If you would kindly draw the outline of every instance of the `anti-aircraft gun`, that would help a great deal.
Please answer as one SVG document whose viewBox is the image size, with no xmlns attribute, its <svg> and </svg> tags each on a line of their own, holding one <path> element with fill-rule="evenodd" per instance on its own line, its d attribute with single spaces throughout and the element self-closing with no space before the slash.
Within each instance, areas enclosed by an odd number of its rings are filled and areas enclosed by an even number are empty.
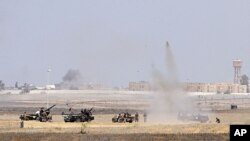
<svg viewBox="0 0 250 141">
<path fill-rule="evenodd" d="M 62 115 L 64 117 L 64 121 L 67 122 L 89 122 L 93 120 L 94 120 L 94 116 L 92 115 L 93 107 L 89 109 L 84 109 L 84 110 L 82 109 L 80 113 L 76 114 L 74 114 L 70 109 L 70 113 L 67 114 L 63 112 Z"/>
<path fill-rule="evenodd" d="M 20 118 L 22 120 L 27 120 L 25 121 L 32 120 L 36 120 L 41 122 L 45 122 L 50 121 L 52 120 L 52 116 L 50 114 L 50 110 L 57 105 L 52 105 L 52 106 L 46 109 L 42 108 L 41 107 L 40 111 L 38 111 L 35 113 L 30 114 L 26 114 L 26 112 L 23 113 L 25 114 L 20 115 L 19 119 Z"/>
</svg>

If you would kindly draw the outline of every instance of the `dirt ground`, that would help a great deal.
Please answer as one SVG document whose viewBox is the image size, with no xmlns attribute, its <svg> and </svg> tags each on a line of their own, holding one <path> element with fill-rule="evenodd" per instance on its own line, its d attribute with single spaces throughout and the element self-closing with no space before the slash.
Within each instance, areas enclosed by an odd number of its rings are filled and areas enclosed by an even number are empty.
<svg viewBox="0 0 250 141">
<path fill-rule="evenodd" d="M 53 115 L 53 121 L 44 123 L 39 122 L 35 121 L 24 121 L 24 128 L 19 128 L 20 124 L 19 115 L 17 114 L 4 114 L 0 115 L 0 134 L 1 140 L 18 140 L 22 141 L 33 140 L 43 140 L 41 141 L 59 140 L 63 141 L 64 140 L 104 140 L 102 141 L 111 140 L 191 140 L 189 139 L 196 140 L 229 140 L 229 136 L 228 136 L 230 124 L 250 124 L 250 114 L 248 111 L 236 110 L 234 111 L 224 111 L 212 113 L 209 116 L 210 120 L 206 123 L 176 121 L 172 121 L 169 123 L 153 123 L 149 122 L 145 123 L 143 121 L 142 115 L 140 115 L 140 123 L 112 123 L 111 120 L 114 114 L 99 114 L 95 115 L 95 120 L 91 122 L 87 123 L 67 123 L 63 122 L 63 117 L 60 115 Z M 221 119 L 221 123 L 219 124 L 215 122 L 215 117 L 219 117 Z"/>
<path fill-rule="evenodd" d="M 83 134 L 55 133 L 3 133 L 5 134 L 0 133 L 1 141 L 53 141 L 58 141 L 56 140 L 65 141 L 229 141 L 228 136 L 228 134 L 129 134 L 131 135 L 123 134 L 95 134 L 97 135 L 89 134 Z"/>
<path fill-rule="evenodd" d="M 24 121 L 24 128 L 20 128 L 20 124 L 19 115 L 25 111 L 28 113 L 32 113 L 38 110 L 40 107 L 45 105 L 44 100 L 39 100 L 45 98 L 45 94 L 38 94 L 18 95 L 8 94 L 0 95 L 0 137 L 1 141 L 52 141 L 58 140 L 63 141 L 69 140 L 76 141 L 103 140 L 101 141 L 120 140 L 118 141 L 129 140 L 135 141 L 140 140 L 147 141 L 162 140 L 185 141 L 196 140 L 200 141 L 207 140 L 219 140 L 217 141 L 229 140 L 229 124 L 250 124 L 250 109 L 221 110 L 219 111 L 211 111 L 207 113 L 209 116 L 209 120 L 207 123 L 203 123 L 188 121 L 189 122 L 178 121 L 175 115 L 170 119 L 175 119 L 168 122 L 148 122 L 144 123 L 142 114 L 147 104 L 145 101 L 150 97 L 147 95 L 145 96 L 141 94 L 108 94 L 105 96 L 97 96 L 97 94 L 79 94 L 75 93 L 70 97 L 62 98 L 60 94 L 55 94 L 51 95 L 50 100 L 58 106 L 52 110 L 53 120 L 52 122 L 43 123 L 36 121 Z M 71 103 L 75 107 L 74 111 L 79 111 L 81 107 L 94 107 L 93 115 L 95 116 L 95 120 L 88 123 L 64 123 L 61 113 L 69 108 L 65 105 L 65 102 Z M 140 113 L 140 123 L 112 123 L 112 117 L 122 111 L 127 111 L 133 114 L 136 112 Z M 221 118 L 221 123 L 219 124 L 215 122 L 216 117 Z M 135 95 L 137 99 L 133 99 Z"/>
</svg>

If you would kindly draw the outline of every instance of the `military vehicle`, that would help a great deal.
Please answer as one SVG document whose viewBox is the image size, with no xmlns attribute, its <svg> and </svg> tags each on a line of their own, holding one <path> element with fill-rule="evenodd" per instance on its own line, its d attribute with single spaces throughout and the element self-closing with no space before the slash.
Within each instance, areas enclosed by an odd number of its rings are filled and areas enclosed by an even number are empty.
<svg viewBox="0 0 250 141">
<path fill-rule="evenodd" d="M 16 87 L 16 88 L 21 90 L 20 93 L 21 94 L 26 94 L 30 93 L 31 90 L 35 90 L 36 89 L 35 86 L 34 86 L 31 84 L 24 83 L 24 85 L 20 87 L 19 88 L 17 83 L 15 87 Z"/>
<path fill-rule="evenodd" d="M 54 105 L 44 110 L 44 108 L 41 108 L 40 111 L 35 112 L 37 113 L 30 114 L 26 114 L 26 112 L 23 113 L 25 114 L 20 115 L 19 119 L 20 118 L 22 120 L 27 120 L 25 121 L 32 120 L 36 120 L 42 122 L 50 121 L 52 120 L 52 116 L 50 114 L 50 110 L 57 105 Z"/>
<path fill-rule="evenodd" d="M 136 118 L 127 112 L 125 113 L 121 113 L 117 115 L 116 115 L 112 118 L 112 122 L 114 123 L 118 122 L 116 123 L 122 123 L 127 122 L 132 123 L 135 119 Z"/>
<path fill-rule="evenodd" d="M 183 121 L 198 121 L 202 123 L 204 123 L 208 121 L 209 119 L 207 115 L 203 115 L 199 113 L 193 113 L 183 112 L 179 112 L 178 114 L 178 118 L 176 119 Z"/>
<path fill-rule="evenodd" d="M 64 121 L 67 122 L 89 122 L 93 120 L 94 120 L 94 116 L 92 114 L 93 108 L 89 109 L 88 110 L 86 109 L 83 110 L 82 108 L 81 113 L 75 114 L 69 110 L 71 112 L 67 114 L 66 115 L 63 111 L 62 116 L 64 117 Z"/>
</svg>

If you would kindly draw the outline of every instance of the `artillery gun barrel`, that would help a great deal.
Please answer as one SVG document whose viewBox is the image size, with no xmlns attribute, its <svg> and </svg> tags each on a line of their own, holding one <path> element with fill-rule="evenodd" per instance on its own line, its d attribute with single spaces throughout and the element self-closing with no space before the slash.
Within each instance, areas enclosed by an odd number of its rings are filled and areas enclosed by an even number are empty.
<svg viewBox="0 0 250 141">
<path fill-rule="evenodd" d="M 92 108 L 87 111 L 91 112 L 93 110 L 93 106 Z"/>
<path fill-rule="evenodd" d="M 52 106 L 46 109 L 45 111 L 49 111 L 54 107 L 57 105 L 52 105 Z"/>
</svg>

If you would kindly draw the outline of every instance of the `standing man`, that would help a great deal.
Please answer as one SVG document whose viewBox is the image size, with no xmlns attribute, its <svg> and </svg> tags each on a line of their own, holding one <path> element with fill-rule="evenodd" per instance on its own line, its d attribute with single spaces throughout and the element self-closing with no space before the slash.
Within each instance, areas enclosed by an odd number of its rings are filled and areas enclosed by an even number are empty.
<svg viewBox="0 0 250 141">
<path fill-rule="evenodd" d="M 70 106 L 69 111 L 69 113 L 72 114 L 74 114 L 72 108 Z"/>
<path fill-rule="evenodd" d="M 39 112 L 41 117 L 45 115 L 44 112 L 44 107 L 41 107 L 40 112 Z"/>
<path fill-rule="evenodd" d="M 144 119 L 144 123 L 147 122 L 147 113 L 145 111 L 143 115 Z"/>
<path fill-rule="evenodd" d="M 139 122 L 139 115 L 137 111 L 135 114 L 135 122 Z"/>
</svg>

